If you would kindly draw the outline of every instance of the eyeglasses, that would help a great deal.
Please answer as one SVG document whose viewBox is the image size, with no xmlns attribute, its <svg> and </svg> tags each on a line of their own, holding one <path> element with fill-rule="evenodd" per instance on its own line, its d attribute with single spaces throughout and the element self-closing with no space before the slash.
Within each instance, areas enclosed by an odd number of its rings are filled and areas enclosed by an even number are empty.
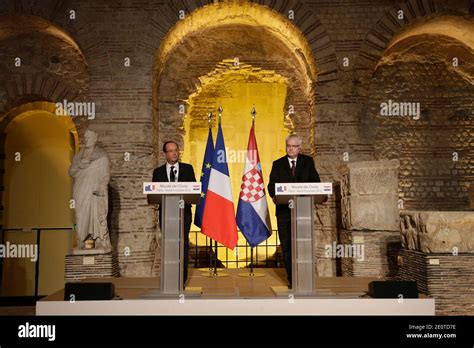
<svg viewBox="0 0 474 348">
<path fill-rule="evenodd" d="M 286 147 L 289 148 L 298 148 L 302 145 L 291 145 L 287 144 Z"/>
</svg>

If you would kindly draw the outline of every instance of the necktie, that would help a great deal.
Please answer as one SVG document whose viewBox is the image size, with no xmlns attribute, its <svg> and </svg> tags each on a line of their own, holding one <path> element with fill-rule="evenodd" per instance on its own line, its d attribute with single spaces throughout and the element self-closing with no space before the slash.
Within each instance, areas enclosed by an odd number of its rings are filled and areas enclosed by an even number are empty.
<svg viewBox="0 0 474 348">
<path fill-rule="evenodd" d="M 292 160 L 291 163 L 292 163 L 291 170 L 291 175 L 294 177 L 296 174 L 296 164 L 295 166 L 296 161 L 294 160 Z"/>
<path fill-rule="evenodd" d="M 175 168 L 176 167 L 172 166 L 170 168 L 170 173 L 169 178 L 170 176 L 170 182 L 174 182 L 176 181 L 175 172 Z"/>
</svg>

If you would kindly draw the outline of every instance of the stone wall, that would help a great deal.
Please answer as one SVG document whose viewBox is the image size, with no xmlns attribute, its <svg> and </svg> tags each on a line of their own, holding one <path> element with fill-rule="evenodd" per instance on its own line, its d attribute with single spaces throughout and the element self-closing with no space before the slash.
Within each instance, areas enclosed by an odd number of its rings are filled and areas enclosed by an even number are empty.
<svg viewBox="0 0 474 348">
<path fill-rule="evenodd" d="M 343 276 L 366 276 L 391 277 L 396 274 L 396 259 L 398 250 L 400 246 L 398 198 L 397 194 L 398 186 L 398 172 L 399 164 L 397 160 L 389 161 L 366 161 L 351 163 L 341 167 L 341 226 L 338 232 L 338 243 L 346 248 L 352 246 L 361 255 L 349 257 L 345 255 L 341 260 L 341 272 Z"/>
<path fill-rule="evenodd" d="M 435 309 L 437 315 L 474 315 L 474 293 L 471 288 L 474 283 L 474 269 L 472 265 L 474 262 L 474 253 L 464 253 L 456 255 L 443 253 L 425 253 L 417 251 L 402 249 L 400 251 L 399 268 L 399 279 L 406 280 L 417 281 L 418 290 L 423 293 L 435 298 Z"/>
<path fill-rule="evenodd" d="M 377 158 L 400 159 L 400 174 L 399 195 L 406 209 L 425 210 L 469 210 L 469 185 L 474 174 L 474 148 L 472 140 L 474 134 L 473 111 L 474 86 L 464 80 L 462 76 L 446 67 L 444 63 L 401 62 L 394 65 L 384 65 L 376 71 L 369 91 L 370 95 L 367 119 L 364 123 L 363 132 L 373 138 Z M 420 107 L 419 120 L 409 117 L 380 116 L 381 103 L 386 103 L 390 100 L 419 103 Z"/>
<path fill-rule="evenodd" d="M 401 247 L 399 232 L 387 231 L 353 231 L 341 230 L 339 234 L 339 243 L 343 245 L 364 246 L 363 252 L 364 256 L 363 258 L 355 256 L 341 258 L 341 272 L 342 276 L 360 277 L 370 277 L 391 278 L 396 276 L 398 270 L 397 261 L 398 253 Z"/>
<path fill-rule="evenodd" d="M 179 141 L 183 138 L 183 115 L 177 111 L 177 106 L 186 102 L 182 99 L 199 86 L 198 75 L 209 73 L 222 58 L 223 50 L 213 57 L 209 47 L 235 47 L 221 32 L 213 38 L 209 32 L 198 41 L 199 33 L 194 33 L 179 44 L 167 70 L 157 71 L 157 56 L 168 32 L 180 22 L 180 10 L 188 17 L 195 9 L 214 4 L 211 0 L 201 1 L 115 0 L 100 2 L 91 0 L 31 2 L 4 0 L 0 9 L 0 41 L 0 109 L 6 111 L 23 102 L 34 100 L 84 99 L 96 103 L 97 118 L 88 122 L 91 128 L 99 133 L 99 143 L 108 153 L 111 159 L 110 228 L 114 245 L 118 253 L 121 276 L 150 275 L 159 268 L 159 250 L 156 238 L 156 210 L 148 206 L 141 192 L 141 183 L 151 178 L 153 168 L 164 161 L 159 147 L 164 135 Z M 294 103 L 300 112 L 293 119 L 295 130 L 302 133 L 306 152 L 314 156 L 317 168 L 324 181 L 340 181 L 340 164 L 374 159 L 378 156 L 373 138 L 364 131 L 364 124 L 371 102 L 368 97 L 374 93 L 395 75 L 411 73 L 399 65 L 378 71 L 372 85 L 372 77 L 389 41 L 398 33 L 419 22 L 446 15 L 462 18 L 470 16 L 468 2 L 428 0 L 362 2 L 305 0 L 262 0 L 252 2 L 287 19 L 292 11 L 294 16 L 287 25 L 294 25 L 309 46 L 313 56 L 307 63 L 316 65 L 317 79 L 308 79 L 290 59 L 300 59 L 303 51 L 296 49 L 291 52 L 273 52 L 273 69 L 295 82 L 289 93 L 289 102 Z M 444 82 L 456 87 L 454 94 L 445 94 L 443 101 L 452 102 L 445 117 L 450 117 L 446 124 L 467 130 L 462 132 L 438 130 L 437 137 L 448 138 L 453 143 L 442 151 L 460 148 L 461 160 L 455 165 L 439 168 L 441 177 L 437 179 L 430 170 L 418 172 L 420 155 L 402 156 L 400 165 L 409 172 L 400 192 L 408 204 L 425 201 L 437 208 L 448 197 L 461 210 L 468 206 L 465 185 L 472 162 L 466 161 L 466 156 L 472 155 L 471 115 L 467 105 L 454 103 L 472 94 L 472 89 L 465 89 L 458 78 L 437 68 L 427 67 L 431 75 L 440 72 L 441 76 L 430 84 L 427 92 L 435 96 L 442 94 Z M 322 244 L 337 240 L 336 201 L 333 197 L 317 210 L 316 242 Z M 258 67 L 269 62 L 256 59 L 252 52 L 259 52 L 273 46 L 257 41 L 239 41 L 242 60 Z M 335 262 L 319 258 L 318 275 L 335 276 Z M 16 54 L 25 56 L 23 68 L 13 69 L 10 64 Z M 51 28 L 60 28 L 69 39 L 51 38 Z M 29 16 L 21 29 L 13 24 L 21 14 Z M 398 10 L 403 10 L 405 15 L 401 21 L 396 18 Z M 421 144 L 420 136 L 414 133 L 413 144 Z M 428 78 L 421 73 L 413 83 Z M 186 78 L 190 65 L 196 71 Z M 273 36 L 265 34 L 265 41 L 275 40 Z M 80 52 L 71 49 L 71 42 L 76 44 Z M 24 35 L 25 28 L 36 33 Z M 41 62 L 27 58 L 39 56 Z M 393 132 L 388 136 L 395 138 L 400 135 Z M 187 94 L 180 94 L 182 85 Z M 302 76 L 306 81 L 296 83 Z M 417 175 L 426 176 L 418 181 Z"/>
</svg>

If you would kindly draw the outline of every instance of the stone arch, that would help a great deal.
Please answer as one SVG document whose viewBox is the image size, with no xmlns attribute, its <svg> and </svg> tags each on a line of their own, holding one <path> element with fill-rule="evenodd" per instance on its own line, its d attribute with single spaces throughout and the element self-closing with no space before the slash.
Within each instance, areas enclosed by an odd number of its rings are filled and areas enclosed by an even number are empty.
<svg viewBox="0 0 474 348">
<path fill-rule="evenodd" d="M 204 76 L 214 70 L 216 64 L 226 59 L 237 57 L 242 61 L 256 68 L 273 71 L 277 74 L 288 79 L 288 84 L 285 111 L 289 105 L 294 105 L 295 114 L 288 117 L 291 125 L 290 129 L 302 134 L 305 141 L 303 152 L 316 156 L 315 124 L 318 100 L 333 100 L 330 87 L 337 79 L 337 67 L 335 50 L 324 28 L 309 8 L 302 1 L 261 1 L 257 3 L 244 1 L 216 2 L 203 7 L 195 6 L 196 10 L 179 22 L 170 30 L 170 23 L 178 21 L 178 12 L 183 3 L 171 2 L 169 6 L 169 21 L 156 22 L 152 20 L 153 28 L 149 30 L 158 40 L 162 40 L 162 45 L 156 53 L 153 71 L 153 111 L 154 133 L 154 145 L 155 153 L 158 157 L 163 136 L 177 140 L 183 145 L 184 132 L 183 115 L 179 113 L 179 104 L 186 105 L 186 99 L 200 87 L 199 77 Z M 210 40 L 225 36 L 226 30 L 230 38 L 236 32 L 240 40 L 233 41 L 234 45 L 213 46 L 212 55 L 202 49 Z M 249 38 L 254 38 L 267 61 L 263 62 L 254 56 L 241 54 L 242 50 L 248 52 Z M 205 30 L 209 23 L 202 19 L 195 19 L 207 13 L 212 14 L 213 30 Z M 183 76 L 181 72 L 187 69 L 190 63 L 196 66 L 195 71 Z M 295 20 L 291 21 L 286 18 L 290 9 L 295 10 Z M 149 48 L 149 37 L 147 42 L 139 45 Z M 268 60 L 269 56 L 268 52 L 273 52 L 273 59 Z M 278 64 L 278 57 L 284 59 Z M 169 37 L 174 38 L 167 43 Z M 159 263 L 155 261 L 155 269 Z"/>
<path fill-rule="evenodd" d="M 268 7 L 248 2 L 231 2 L 227 3 L 217 3 L 200 8 L 178 23 L 166 36 L 156 55 L 153 76 L 153 89 L 154 121 L 159 134 L 172 134 L 181 139 L 182 134 L 173 134 L 172 129 L 182 129 L 182 117 L 178 110 L 178 103 L 184 103 L 187 98 L 199 85 L 199 77 L 208 73 L 218 62 L 229 58 L 236 57 L 254 66 L 272 70 L 283 76 L 290 76 L 288 100 L 287 105 L 294 105 L 296 109 L 295 131 L 304 133 L 307 146 L 304 151 L 314 155 L 315 151 L 314 138 L 314 107 L 316 100 L 315 86 L 317 82 L 317 70 L 312 48 L 303 33 L 289 21 Z M 234 48 L 226 46 L 227 53 L 220 52 L 214 57 L 200 53 L 196 53 L 199 49 L 200 43 L 222 33 L 233 28 L 252 37 L 260 35 L 266 38 L 267 46 L 273 45 L 286 55 L 287 61 L 281 65 L 256 61 L 255 57 L 242 56 L 241 52 L 247 53 L 244 46 L 249 43 L 241 43 Z M 200 54 L 202 62 L 195 73 L 178 82 L 174 81 L 179 71 Z M 289 75 L 285 68 L 289 61 L 293 65 L 295 73 Z M 307 28 L 307 33 L 313 33 L 318 24 L 311 29 Z M 209 23 L 207 18 L 212 15 L 213 22 Z M 163 140 L 158 136 L 158 144 Z M 261 37 L 257 42 L 265 40 Z M 245 37 L 239 38 L 245 42 Z"/>
<path fill-rule="evenodd" d="M 0 74 L 2 81 L 0 88 L 0 107 L 4 113 L 13 108 L 27 102 L 46 100 L 50 101 L 71 100 L 81 99 L 86 91 L 88 82 L 87 65 L 85 58 L 76 42 L 62 29 L 50 22 L 40 17 L 20 15 L 18 16 L 5 16 L 0 18 L 0 39 L 2 43 L 0 54 L 3 63 L 0 67 Z"/>
<path fill-rule="evenodd" d="M 422 23 L 439 16 L 444 15 L 465 16 L 470 10 L 467 6 L 464 8 L 452 4 L 452 7 L 447 3 L 434 0 L 428 0 L 424 1 L 416 0 L 407 0 L 394 6 L 382 16 L 370 30 L 362 44 L 355 67 L 355 74 L 354 85 L 356 94 L 362 97 L 367 96 L 367 88 L 370 83 L 371 77 L 384 53 L 389 45 L 395 43 L 394 38 L 398 35 L 403 35 L 403 31 L 408 30 L 413 25 Z M 399 11 L 403 11 L 403 19 L 398 19 Z"/>
<path fill-rule="evenodd" d="M 43 18 L 29 15 L 11 15 L 0 17 L 0 58 L 0 152 L 4 153 L 6 130 L 11 121 L 21 112 L 36 109 L 54 113 L 54 102 L 65 100 L 74 101 L 82 99 L 86 92 L 88 84 L 87 64 L 84 56 L 79 47 L 69 34 L 56 25 Z M 88 123 L 87 117 L 74 117 L 72 121 L 76 130 L 80 133 L 87 127 Z M 0 182 L 3 182 L 3 175 L 1 175 Z M 77 141 L 77 133 L 74 134 Z M 3 156 L 0 160 L 4 160 Z"/>
</svg>

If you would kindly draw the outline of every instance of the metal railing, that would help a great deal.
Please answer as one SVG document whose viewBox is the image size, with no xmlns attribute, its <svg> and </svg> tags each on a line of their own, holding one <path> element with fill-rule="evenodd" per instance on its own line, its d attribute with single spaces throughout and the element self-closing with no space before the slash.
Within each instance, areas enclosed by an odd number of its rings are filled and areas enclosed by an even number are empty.
<svg viewBox="0 0 474 348">
<path fill-rule="evenodd" d="M 283 260 L 277 230 L 272 230 L 272 235 L 266 240 L 254 248 L 253 268 L 274 268 L 283 267 Z M 190 230 L 190 260 L 189 265 L 198 268 L 207 267 L 211 264 L 211 260 L 215 257 L 216 252 L 213 241 L 209 237 L 205 236 L 206 245 L 199 245 L 198 240 L 200 235 L 202 239 L 204 235 L 198 230 Z M 234 261 L 230 256 L 231 251 L 224 246 L 218 244 L 217 249 L 218 257 L 220 254 L 219 263 L 223 268 L 236 268 L 249 267 L 251 262 L 250 257 L 250 246 L 245 240 L 245 244 L 237 243 L 236 250 L 244 249 L 245 258 L 240 251 Z M 225 257 L 222 257 L 222 250 L 225 250 Z M 238 231 L 240 238 L 242 232 Z M 270 250 L 274 250 L 272 255 Z"/>
<path fill-rule="evenodd" d="M 253 268 L 274 268 L 283 267 L 283 262 L 277 230 L 272 230 L 272 235 L 266 240 L 254 248 L 254 253 Z M 208 267 L 215 256 L 216 251 L 214 245 L 209 237 L 205 236 L 206 245 L 199 245 L 198 241 L 198 237 L 203 236 L 199 230 L 192 230 L 190 233 L 190 267 L 192 264 L 195 268 L 202 267 Z M 34 296 L 38 298 L 40 265 L 41 235 L 42 231 L 62 231 L 67 230 L 73 231 L 73 227 L 58 227 L 52 228 L 37 227 L 33 228 L 0 228 L 1 244 L 5 245 L 6 232 L 36 232 L 37 258 L 35 262 L 35 287 Z M 246 241 L 243 245 L 242 243 L 236 245 L 237 250 L 245 249 L 245 257 L 240 253 L 233 261 L 229 254 L 229 249 L 222 245 L 217 245 L 217 251 L 218 255 L 222 255 L 222 250 L 225 250 L 225 257 L 219 259 L 219 266 L 226 268 L 241 268 L 250 266 L 250 246 Z M 3 272 L 3 258 L 0 258 L 0 287 L 2 286 Z M 237 232 L 241 235 L 240 231 Z"/>
</svg>

